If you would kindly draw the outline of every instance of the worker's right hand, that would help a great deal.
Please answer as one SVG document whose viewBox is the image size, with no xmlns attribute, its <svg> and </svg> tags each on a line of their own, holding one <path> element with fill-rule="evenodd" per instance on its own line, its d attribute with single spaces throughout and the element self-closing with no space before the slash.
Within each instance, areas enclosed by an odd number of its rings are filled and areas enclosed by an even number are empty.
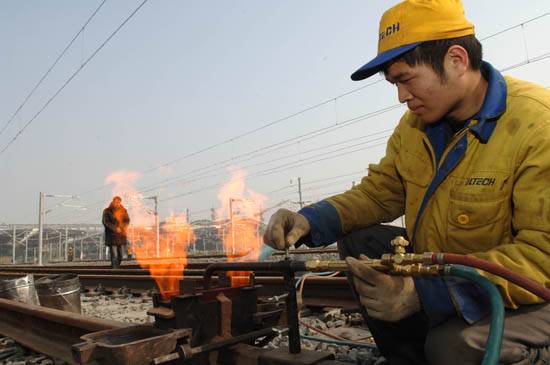
<svg viewBox="0 0 550 365">
<path fill-rule="evenodd" d="M 264 243 L 275 249 L 282 250 L 295 244 L 300 238 L 310 233 L 310 226 L 308 220 L 302 215 L 286 209 L 280 209 L 275 213 L 271 217 L 264 235 Z"/>
<path fill-rule="evenodd" d="M 122 229 L 120 227 L 116 227 L 116 233 L 122 233 Z"/>
</svg>

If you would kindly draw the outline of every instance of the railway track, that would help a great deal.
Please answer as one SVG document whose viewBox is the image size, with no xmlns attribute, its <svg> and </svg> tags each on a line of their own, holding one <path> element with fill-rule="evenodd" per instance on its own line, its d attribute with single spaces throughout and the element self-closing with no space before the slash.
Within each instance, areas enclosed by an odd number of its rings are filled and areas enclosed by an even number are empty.
<svg viewBox="0 0 550 365">
<path fill-rule="evenodd" d="M 39 353 L 63 360 L 69 364 L 77 364 L 72 357 L 71 345 L 83 341 L 79 338 L 87 333 L 124 327 L 128 324 L 105 320 L 38 306 L 20 303 L 12 300 L 0 299 L 0 333 L 7 335 L 18 343 Z"/>
<path fill-rule="evenodd" d="M 155 280 L 148 269 L 140 268 L 137 263 L 129 262 L 121 269 L 112 269 L 105 265 L 84 266 L 80 265 L 48 266 L 39 267 L 35 266 L 5 265 L 0 266 L 0 279 L 7 279 L 19 277 L 28 274 L 33 274 L 37 279 L 46 275 L 68 273 L 78 275 L 82 286 L 86 289 L 91 290 L 100 286 L 108 292 L 114 292 L 121 288 L 125 288 L 135 292 L 159 290 Z M 333 277 L 311 276 L 307 280 L 301 293 L 304 305 L 343 307 L 350 308 L 355 306 L 355 302 L 345 277 L 341 276 Z M 162 279 L 178 281 L 183 288 L 196 287 L 201 287 L 205 268 L 212 262 L 196 261 L 187 264 L 182 274 L 181 270 L 168 269 L 163 271 Z M 271 272 L 255 271 L 255 284 L 262 285 L 259 294 L 265 296 L 277 295 L 284 291 L 282 276 L 278 276 Z"/>
<path fill-rule="evenodd" d="M 0 299 L 0 318 L 6 319 L 0 322 L 0 333 L 8 336 L 22 345 L 39 353 L 64 360 L 69 364 L 76 363 L 70 350 L 72 345 L 80 341 L 81 336 L 98 331 L 115 329 L 125 327 L 127 323 L 106 320 Z M 73 264 L 39 266 L 23 265 L 0 265 L 0 279 L 16 278 L 28 274 L 33 274 L 36 279 L 47 275 L 69 273 L 78 274 L 83 291 L 95 291 L 100 285 L 107 294 L 119 292 L 121 288 L 126 288 L 135 294 L 158 289 L 155 279 L 147 268 L 140 267 L 137 262 L 126 262 L 122 269 L 110 269 L 107 262 L 95 262 L 91 265 Z M 344 276 L 330 277 L 310 276 L 298 292 L 298 303 L 306 306 L 352 308 L 357 306 Z M 202 288 L 206 266 L 213 262 L 199 259 L 188 263 L 185 270 L 167 269 L 161 277 L 179 281 L 181 294 L 192 294 L 192 288 Z M 253 284 L 258 285 L 257 293 L 259 297 L 272 297 L 286 292 L 284 278 L 275 273 L 256 271 Z M 215 285 L 219 279 L 215 275 L 212 280 Z M 170 260 L 161 260 L 165 265 Z M 96 296 L 95 292 L 87 295 Z M 122 298 L 115 294 L 114 298 Z"/>
</svg>

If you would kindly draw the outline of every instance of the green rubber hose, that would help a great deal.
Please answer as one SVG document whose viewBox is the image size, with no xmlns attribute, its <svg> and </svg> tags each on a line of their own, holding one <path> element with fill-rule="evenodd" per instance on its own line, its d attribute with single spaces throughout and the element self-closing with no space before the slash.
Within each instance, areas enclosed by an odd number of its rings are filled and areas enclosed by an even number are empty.
<svg viewBox="0 0 550 365">
<path fill-rule="evenodd" d="M 504 326 L 504 305 L 500 293 L 494 284 L 489 280 L 481 275 L 474 269 L 460 265 L 445 265 L 443 269 L 443 274 L 449 276 L 455 276 L 464 278 L 472 281 L 478 284 L 488 292 L 491 306 L 491 320 L 489 333 L 485 347 L 485 353 L 482 361 L 482 365 L 497 365 L 499 362 Z"/>
</svg>

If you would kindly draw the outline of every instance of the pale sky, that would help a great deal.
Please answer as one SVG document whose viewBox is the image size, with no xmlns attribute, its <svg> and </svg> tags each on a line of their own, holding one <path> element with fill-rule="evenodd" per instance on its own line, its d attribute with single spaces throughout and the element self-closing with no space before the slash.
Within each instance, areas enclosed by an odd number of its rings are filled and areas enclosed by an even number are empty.
<svg viewBox="0 0 550 365">
<path fill-rule="evenodd" d="M 192 220 L 209 217 L 208 208 L 219 207 L 217 185 L 231 178 L 227 166 L 244 167 L 248 175 L 247 188 L 268 196 L 267 207 L 286 200 L 297 201 L 296 177 L 302 177 L 305 200 L 312 201 L 346 189 L 364 173 L 369 163 L 376 163 L 384 153 L 384 143 L 403 112 L 402 107 L 363 119 L 353 119 L 398 104 L 395 88 L 383 81 L 340 98 L 336 97 L 380 79 L 378 75 L 360 83 L 351 81 L 349 75 L 375 55 L 379 17 L 397 1 L 320 0 L 314 1 L 186 1 L 150 0 L 67 86 L 0 157 L 0 223 L 37 223 L 38 193 L 79 194 L 80 199 L 69 204 L 89 207 L 82 211 L 67 207 L 56 207 L 46 216 L 46 223 L 99 223 L 102 208 L 112 195 L 112 187 L 102 187 L 108 175 L 119 170 L 142 173 L 136 182 L 138 188 L 187 174 L 188 181 L 163 186 L 144 193 L 160 197 L 161 216 L 190 209 Z M 35 1 L 6 0 L 0 1 L 0 81 L 0 129 L 4 126 L 41 77 L 102 1 L 65 0 Z M 65 81 L 140 3 L 141 0 L 107 0 L 88 26 L 0 137 L 1 150 Z M 524 26 L 483 41 L 486 59 L 500 69 L 550 52 L 550 14 Z M 532 0 L 521 2 L 506 0 L 464 1 L 467 16 L 475 25 L 480 39 L 550 11 L 548 0 Z M 550 86 L 550 58 L 504 73 Z M 326 101 L 324 105 L 201 153 L 192 154 Z M 265 148 L 294 137 L 300 137 L 276 150 Z M 47 207 L 53 207 L 60 201 L 48 198 Z M 296 209 L 298 205 L 288 202 L 280 205 Z"/>
</svg>

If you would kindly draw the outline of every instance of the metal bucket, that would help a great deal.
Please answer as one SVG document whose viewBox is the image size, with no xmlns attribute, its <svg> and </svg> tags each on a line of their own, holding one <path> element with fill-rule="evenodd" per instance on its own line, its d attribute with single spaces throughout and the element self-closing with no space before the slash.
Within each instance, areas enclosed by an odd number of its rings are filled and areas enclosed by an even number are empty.
<svg viewBox="0 0 550 365">
<path fill-rule="evenodd" d="M 8 279 L 0 280 L 0 298 L 3 298 L 17 301 L 29 304 L 40 305 L 39 299 L 36 291 L 34 282 L 34 278 L 32 274 L 27 275 L 19 278 L 12 279 Z"/>
<path fill-rule="evenodd" d="M 70 274 L 55 274 L 42 277 L 35 282 L 36 290 L 42 306 L 81 314 L 80 288 L 80 284 L 78 275 Z"/>
</svg>

